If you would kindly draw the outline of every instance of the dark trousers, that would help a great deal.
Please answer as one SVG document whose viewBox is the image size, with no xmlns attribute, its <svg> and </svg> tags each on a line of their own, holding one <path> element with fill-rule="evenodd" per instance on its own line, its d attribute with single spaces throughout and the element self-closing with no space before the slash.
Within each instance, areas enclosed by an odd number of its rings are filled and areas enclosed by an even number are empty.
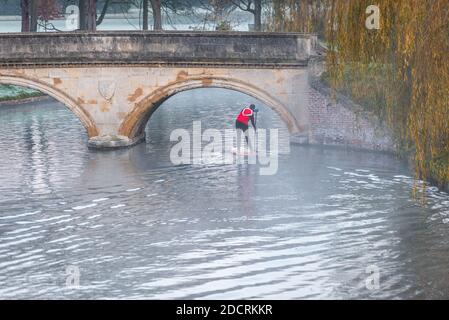
<svg viewBox="0 0 449 320">
<path fill-rule="evenodd" d="M 236 125 L 236 129 L 239 129 L 243 131 L 244 134 L 248 129 L 249 127 L 248 125 L 236 120 L 235 127 Z M 248 142 L 248 138 L 245 134 L 245 138 L 247 144 Z"/>
<path fill-rule="evenodd" d="M 236 120 L 236 125 L 235 123 L 236 129 L 240 129 L 244 132 L 246 132 L 247 131 L 249 127 L 248 125 Z"/>
</svg>

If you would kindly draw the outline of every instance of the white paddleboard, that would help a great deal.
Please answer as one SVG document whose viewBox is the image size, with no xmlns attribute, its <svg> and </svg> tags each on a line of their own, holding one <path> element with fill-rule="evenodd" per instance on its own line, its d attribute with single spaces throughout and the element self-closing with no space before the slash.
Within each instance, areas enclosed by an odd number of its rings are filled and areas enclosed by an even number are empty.
<svg viewBox="0 0 449 320">
<path fill-rule="evenodd" d="M 236 155 L 245 156 L 249 156 L 256 155 L 256 152 L 245 149 L 240 150 L 240 149 L 234 147 L 234 148 L 231 149 L 231 152 Z"/>
</svg>

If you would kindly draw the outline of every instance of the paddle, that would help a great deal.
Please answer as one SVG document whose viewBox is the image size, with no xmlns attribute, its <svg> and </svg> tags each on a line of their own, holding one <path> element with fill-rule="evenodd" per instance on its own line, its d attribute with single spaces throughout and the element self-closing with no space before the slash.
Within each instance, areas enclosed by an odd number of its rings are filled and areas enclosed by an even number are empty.
<svg viewBox="0 0 449 320">
<path fill-rule="evenodd" d="M 255 118 L 256 132 L 257 130 L 257 115 L 259 111 L 257 108 L 254 110 L 255 114 Z"/>
<path fill-rule="evenodd" d="M 256 108 L 255 110 L 254 108 L 255 116 L 255 122 L 254 120 L 255 128 L 255 139 L 254 144 L 255 142 L 255 148 L 254 148 L 257 153 L 257 116 L 259 111 L 260 110 Z"/>
</svg>

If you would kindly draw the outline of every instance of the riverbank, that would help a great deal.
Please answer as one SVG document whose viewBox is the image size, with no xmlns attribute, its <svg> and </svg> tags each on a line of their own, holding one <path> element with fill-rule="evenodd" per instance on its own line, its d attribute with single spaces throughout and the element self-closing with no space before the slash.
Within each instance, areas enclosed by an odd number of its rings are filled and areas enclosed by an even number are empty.
<svg viewBox="0 0 449 320">
<path fill-rule="evenodd" d="M 14 105 L 27 103 L 44 100 L 49 98 L 48 96 L 38 91 L 32 89 L 10 85 L 0 85 L 0 106 L 5 105 Z"/>
<path fill-rule="evenodd" d="M 387 121 L 388 115 L 385 96 L 378 90 L 379 84 L 383 80 L 382 75 L 377 74 L 361 79 L 355 79 L 349 73 L 344 75 L 345 78 L 344 85 L 339 87 L 334 92 L 331 88 L 329 74 L 325 72 L 318 77 L 314 78 L 311 82 L 311 87 L 319 92 L 337 105 L 340 104 L 346 109 L 357 114 L 356 120 L 363 128 L 364 134 L 366 134 L 366 123 L 374 127 L 377 132 L 381 134 L 381 146 L 385 147 L 399 158 L 404 160 L 408 163 L 411 170 L 415 173 L 415 147 L 413 143 L 405 137 L 400 135 L 404 132 L 391 127 Z M 426 164 L 428 172 L 425 179 L 431 184 L 438 187 L 445 192 L 449 192 L 449 149 L 448 151 L 435 157 L 426 159 Z M 372 145 L 368 147 L 372 150 Z M 377 142 L 378 138 L 373 140 Z"/>
<path fill-rule="evenodd" d="M 52 98 L 46 95 L 39 95 L 41 96 L 36 96 L 24 98 L 14 99 L 10 100 L 6 100 L 0 101 L 0 107 L 3 106 L 8 106 L 25 104 L 29 103 L 42 101 L 49 100 Z"/>
<path fill-rule="evenodd" d="M 163 30 L 215 30 L 216 24 L 210 16 L 207 10 L 196 10 L 194 15 L 189 11 L 183 12 L 179 11 L 175 14 L 168 14 L 163 11 L 162 18 Z M 96 29 L 100 31 L 113 30 L 142 30 L 142 16 L 140 10 L 130 10 L 129 12 L 113 13 L 108 13 L 101 24 Z M 248 31 L 252 28 L 253 18 L 251 13 L 246 12 L 234 11 L 228 18 L 232 29 L 236 31 Z M 0 16 L 0 29 L 3 32 L 21 32 L 21 16 Z M 58 30 L 67 31 L 66 26 L 66 20 L 65 16 L 48 21 Z M 51 30 L 44 30 L 43 26 L 38 26 L 38 32 L 55 32 Z M 153 23 L 151 15 L 149 19 L 150 27 Z"/>
</svg>

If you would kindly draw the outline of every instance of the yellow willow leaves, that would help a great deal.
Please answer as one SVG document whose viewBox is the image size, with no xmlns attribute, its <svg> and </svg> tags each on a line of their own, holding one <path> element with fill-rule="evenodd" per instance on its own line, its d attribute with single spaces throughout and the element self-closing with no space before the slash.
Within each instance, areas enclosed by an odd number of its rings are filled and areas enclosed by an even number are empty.
<svg viewBox="0 0 449 320">
<path fill-rule="evenodd" d="M 273 30 L 287 32 L 292 31 L 309 32 L 324 33 L 326 21 L 323 17 L 327 12 L 327 0 L 273 0 L 271 8 L 271 17 L 269 17 L 269 28 Z"/>
<path fill-rule="evenodd" d="M 387 121 L 394 134 L 400 149 L 414 153 L 416 175 L 418 179 L 432 178 L 442 185 L 449 183 L 449 0 L 348 0 L 274 0 L 273 5 L 275 30 L 284 31 L 317 31 L 318 19 L 310 17 L 310 12 L 319 12 L 319 17 L 326 27 L 325 38 L 328 47 L 327 64 L 331 84 L 335 89 L 346 88 L 352 97 L 365 99 L 383 95 L 385 103 L 375 111 L 384 114 Z M 367 6 L 376 4 L 380 10 L 380 30 L 368 30 L 365 26 Z"/>
</svg>

